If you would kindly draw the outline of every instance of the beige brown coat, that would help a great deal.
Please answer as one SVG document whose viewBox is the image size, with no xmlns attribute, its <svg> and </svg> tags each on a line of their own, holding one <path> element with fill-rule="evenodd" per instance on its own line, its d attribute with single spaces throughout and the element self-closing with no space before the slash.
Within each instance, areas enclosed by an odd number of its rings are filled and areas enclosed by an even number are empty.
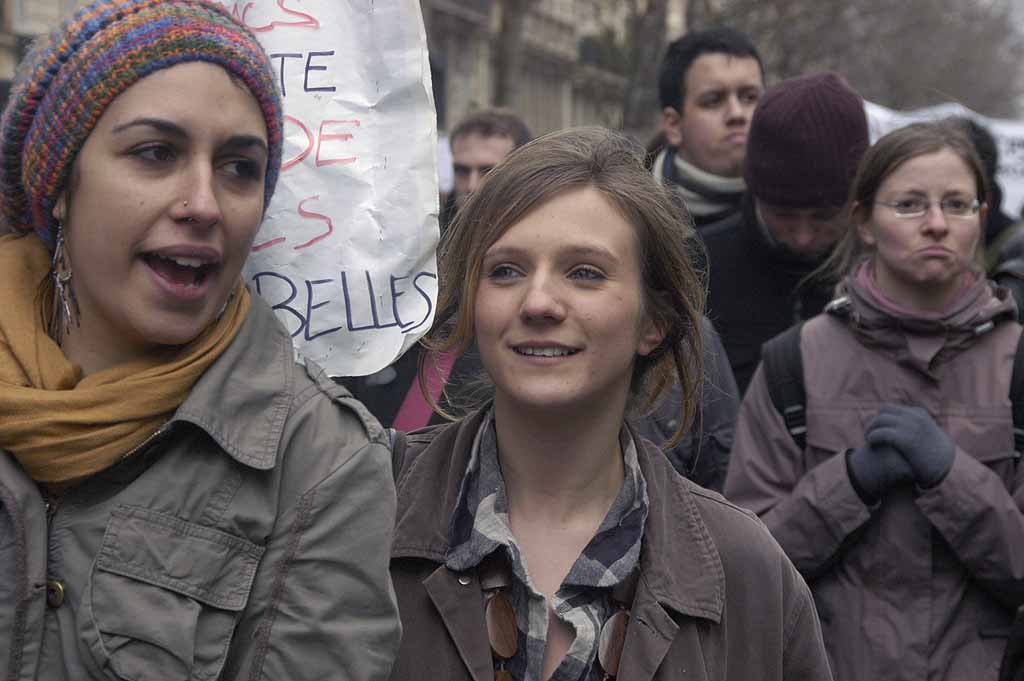
<svg viewBox="0 0 1024 681">
<path fill-rule="evenodd" d="M 680 477 L 660 451 L 646 441 L 637 453 L 650 501 L 640 560 L 640 573 L 618 679 L 625 681 L 827 681 L 831 679 L 810 594 L 806 585 L 757 517 Z M 457 573 L 445 567 L 449 523 L 482 412 L 462 422 L 411 433 L 398 482 L 399 511 L 391 567 L 403 623 L 403 640 L 392 680 L 494 681 L 494 670 L 485 626 L 482 590 L 475 572 Z"/>
<path fill-rule="evenodd" d="M 800 338 L 807 396 L 807 448 L 799 451 L 769 398 L 763 368 L 758 369 L 742 405 L 725 491 L 729 499 L 758 513 L 812 587 L 833 669 L 838 681 L 994 681 L 1012 612 L 1024 602 L 1024 476 L 1013 448 L 1012 421 L 1008 396 L 1012 359 L 1022 329 L 1013 320 L 1014 307 L 1002 291 L 995 297 L 982 280 L 971 304 L 944 324 L 892 318 L 849 288 L 849 302 L 806 323 Z M 877 507 L 865 506 L 850 484 L 844 452 L 863 444 L 866 427 L 884 402 L 921 406 L 928 410 L 957 446 L 951 471 L 941 484 L 926 490 L 902 488 L 890 492 Z"/>
</svg>

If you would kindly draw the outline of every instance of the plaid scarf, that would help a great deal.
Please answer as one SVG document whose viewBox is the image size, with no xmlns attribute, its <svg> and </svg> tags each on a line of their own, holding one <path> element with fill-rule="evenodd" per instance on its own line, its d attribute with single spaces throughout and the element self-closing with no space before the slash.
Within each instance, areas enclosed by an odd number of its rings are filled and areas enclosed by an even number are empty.
<svg viewBox="0 0 1024 681">
<path fill-rule="evenodd" d="M 648 496 L 638 461 L 636 443 L 624 427 L 619 436 L 625 467 L 625 479 L 617 497 L 594 536 L 571 568 L 550 605 L 556 616 L 575 630 L 575 638 L 566 655 L 551 677 L 552 681 L 588 681 L 603 679 L 597 655 L 601 626 L 616 611 L 611 596 L 612 587 L 623 581 L 638 565 L 644 526 L 648 511 Z M 518 653 L 509 661 L 508 668 L 514 679 L 540 679 L 548 625 L 548 602 L 532 584 L 522 554 L 510 529 L 506 491 L 498 459 L 493 410 L 484 419 L 476 437 L 449 530 L 449 552 L 445 563 L 449 569 L 461 572 L 475 568 L 487 556 L 501 549 L 511 566 L 513 578 L 508 594 L 516 614 L 519 636 Z"/>
</svg>

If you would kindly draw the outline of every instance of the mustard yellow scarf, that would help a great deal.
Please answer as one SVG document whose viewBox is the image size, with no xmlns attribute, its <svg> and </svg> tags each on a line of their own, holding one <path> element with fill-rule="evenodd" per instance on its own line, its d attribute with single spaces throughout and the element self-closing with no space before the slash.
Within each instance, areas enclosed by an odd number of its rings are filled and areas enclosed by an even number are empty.
<svg viewBox="0 0 1024 681">
<path fill-rule="evenodd" d="M 142 360 L 102 370 L 83 378 L 80 369 L 69 361 L 55 341 L 49 337 L 45 324 L 52 301 L 42 300 L 37 291 L 50 270 L 50 254 L 35 234 L 0 237 L 0 438 L 0 448 L 11 452 L 35 481 L 45 483 L 71 482 L 104 470 L 129 455 L 170 419 L 202 374 L 233 340 L 252 302 L 242 281 L 220 319 L 168 360 Z"/>
</svg>

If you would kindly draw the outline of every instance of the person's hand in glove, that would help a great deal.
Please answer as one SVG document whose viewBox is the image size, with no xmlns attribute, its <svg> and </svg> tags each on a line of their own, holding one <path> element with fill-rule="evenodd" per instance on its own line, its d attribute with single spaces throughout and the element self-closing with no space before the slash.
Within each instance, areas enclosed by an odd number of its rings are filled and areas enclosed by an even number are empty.
<svg viewBox="0 0 1024 681">
<path fill-rule="evenodd" d="M 914 474 L 906 460 L 894 447 L 883 444 L 878 446 L 866 444 L 859 448 L 850 450 L 847 454 L 847 469 L 855 490 L 866 504 L 874 504 L 893 486 L 914 482 Z"/>
<path fill-rule="evenodd" d="M 925 488 L 935 486 L 942 481 L 952 466 L 956 447 L 949 437 L 938 425 L 927 411 L 919 407 L 885 404 L 869 426 L 866 436 L 867 442 L 874 446 L 888 445 L 897 449 L 907 461 L 919 486 Z"/>
</svg>

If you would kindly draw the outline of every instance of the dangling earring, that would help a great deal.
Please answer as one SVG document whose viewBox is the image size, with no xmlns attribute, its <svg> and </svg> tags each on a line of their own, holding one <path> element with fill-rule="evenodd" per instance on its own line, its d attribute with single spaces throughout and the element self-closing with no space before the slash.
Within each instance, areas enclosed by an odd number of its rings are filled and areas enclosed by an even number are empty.
<svg viewBox="0 0 1024 681">
<path fill-rule="evenodd" d="M 50 335 L 60 345 L 64 335 L 70 332 L 72 323 L 76 326 L 80 325 L 79 315 L 80 311 L 77 299 L 71 286 L 72 271 L 65 250 L 62 225 L 58 224 L 56 242 L 51 265 L 54 290 L 53 309 L 50 324 Z"/>
</svg>

